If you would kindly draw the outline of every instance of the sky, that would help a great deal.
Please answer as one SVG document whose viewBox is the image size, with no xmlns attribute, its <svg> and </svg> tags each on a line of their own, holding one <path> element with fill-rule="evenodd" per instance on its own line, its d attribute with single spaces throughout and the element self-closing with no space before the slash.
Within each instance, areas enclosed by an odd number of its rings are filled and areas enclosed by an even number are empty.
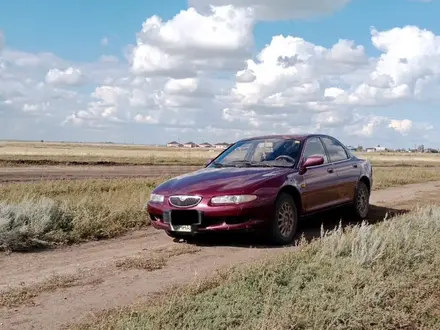
<svg viewBox="0 0 440 330">
<path fill-rule="evenodd" d="M 94 0 L 59 1 L 55 0 L 13 0 L 0 4 L 0 139 L 4 139 L 162 144 L 175 140 L 182 142 L 233 142 L 244 137 L 271 134 L 323 133 L 333 135 L 346 144 L 368 147 L 378 145 L 395 148 L 407 148 L 422 144 L 426 147 L 440 148 L 440 6 L 440 0 L 170 0 L 162 2 L 133 0 L 129 2 Z"/>
</svg>

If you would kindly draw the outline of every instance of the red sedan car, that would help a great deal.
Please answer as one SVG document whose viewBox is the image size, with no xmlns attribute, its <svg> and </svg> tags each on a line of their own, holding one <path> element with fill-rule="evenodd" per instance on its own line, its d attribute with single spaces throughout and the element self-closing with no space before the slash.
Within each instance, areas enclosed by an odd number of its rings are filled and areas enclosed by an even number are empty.
<svg viewBox="0 0 440 330">
<path fill-rule="evenodd" d="M 362 219 L 366 218 L 369 210 L 369 200 L 373 179 L 370 161 L 357 158 L 343 144 L 333 137 L 320 134 L 297 136 L 274 135 L 244 139 L 233 144 L 200 170 L 174 178 L 161 184 L 154 189 L 147 204 L 147 211 L 155 228 L 165 230 L 168 235 L 178 238 L 199 233 L 244 230 L 261 230 L 269 236 L 274 243 L 285 244 L 292 242 L 297 230 L 298 219 L 302 216 L 342 206 L 350 207 L 355 218 Z"/>
</svg>

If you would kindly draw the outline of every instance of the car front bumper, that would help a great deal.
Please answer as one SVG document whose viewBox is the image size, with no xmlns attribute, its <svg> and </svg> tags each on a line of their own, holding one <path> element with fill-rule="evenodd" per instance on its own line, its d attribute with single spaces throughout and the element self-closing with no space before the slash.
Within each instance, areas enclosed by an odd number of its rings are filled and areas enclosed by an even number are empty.
<svg viewBox="0 0 440 330">
<path fill-rule="evenodd" d="M 154 228 L 184 234 L 191 234 L 207 232 L 246 231 L 256 230 L 261 228 L 270 221 L 273 215 L 273 201 L 269 199 L 260 199 L 256 201 L 235 205 L 211 206 L 201 202 L 197 207 L 187 208 L 172 208 L 169 204 L 165 203 L 160 204 L 156 203 L 147 203 L 146 210 L 151 220 L 151 224 Z M 194 212 L 193 221 L 179 228 L 182 223 L 177 224 L 173 219 L 173 211 L 190 211 Z M 197 211 L 197 220 L 195 215 Z"/>
</svg>

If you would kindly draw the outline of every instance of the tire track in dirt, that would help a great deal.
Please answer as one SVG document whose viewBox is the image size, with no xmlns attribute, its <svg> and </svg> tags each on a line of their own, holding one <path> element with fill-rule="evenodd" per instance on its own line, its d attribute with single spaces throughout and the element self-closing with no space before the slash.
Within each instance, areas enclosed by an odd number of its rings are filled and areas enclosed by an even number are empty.
<svg viewBox="0 0 440 330">
<path fill-rule="evenodd" d="M 42 282 L 54 274 L 61 275 L 86 274 L 100 280 L 83 286 L 75 286 L 50 292 L 45 292 L 34 298 L 32 304 L 0 309 L 0 329 L 56 329 L 67 323 L 79 322 L 102 310 L 121 307 L 134 303 L 148 300 L 151 296 L 172 285 L 181 285 L 212 274 L 218 269 L 229 266 L 247 264 L 265 257 L 294 249 L 294 247 L 269 247 L 257 244 L 249 238 L 234 237 L 199 240 L 195 242 L 202 250 L 198 252 L 176 256 L 169 260 L 163 268 L 149 272 L 144 270 L 133 269 L 125 270 L 115 266 L 115 261 L 134 256 L 147 256 L 155 251 L 168 249 L 179 244 L 175 242 L 162 232 L 149 228 L 142 231 L 137 231 L 120 238 L 96 242 L 35 253 L 0 255 L 0 290 L 9 286 L 16 287 L 24 283 L 28 285 Z M 373 192 L 371 197 L 372 211 L 369 220 L 373 222 L 382 220 L 387 212 L 390 216 L 403 209 L 395 205 L 405 205 L 405 209 L 411 206 L 411 200 L 426 203 L 440 200 L 440 181 L 420 184 L 415 184 Z M 324 225 L 329 229 L 338 224 L 340 219 L 339 215 L 325 215 L 304 220 L 300 228 L 307 238 L 319 236 L 321 219 L 325 220 Z"/>
</svg>

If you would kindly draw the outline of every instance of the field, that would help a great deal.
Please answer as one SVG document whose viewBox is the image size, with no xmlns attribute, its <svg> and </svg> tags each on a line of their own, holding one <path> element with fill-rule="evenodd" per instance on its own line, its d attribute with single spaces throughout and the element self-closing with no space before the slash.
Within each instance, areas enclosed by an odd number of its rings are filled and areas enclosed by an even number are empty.
<svg viewBox="0 0 440 330">
<path fill-rule="evenodd" d="M 103 144 L 81 143 L 19 142 L 0 142 L 0 166 L 33 165 L 155 165 L 203 165 L 206 161 L 215 157 L 220 151 L 215 149 L 193 148 L 171 148 L 156 146 Z M 369 159 L 376 165 L 388 166 L 393 165 L 407 166 L 416 164 L 426 166 L 440 166 L 440 154 L 394 153 L 371 153 L 363 152 L 355 154 L 363 158 Z"/>
<path fill-rule="evenodd" d="M 215 157 L 219 151 L 214 149 L 193 149 L 157 147 L 137 145 L 120 145 L 106 144 L 56 143 L 0 142 L 0 166 L 23 165 L 158 165 L 162 164 L 169 165 L 202 165 L 208 159 Z"/>
<path fill-rule="evenodd" d="M 299 247 L 271 248 L 245 237 L 218 237 L 191 243 L 173 242 L 169 237 L 148 227 L 149 221 L 142 208 L 154 186 L 167 178 L 197 169 L 217 154 L 217 150 L 185 150 L 131 145 L 0 142 L 0 222 L 0 248 L 9 253 L 0 253 L 0 329 L 58 328 L 68 323 L 72 328 L 129 329 L 230 329 L 283 329 L 296 323 L 296 328 L 383 329 L 387 325 L 409 329 L 437 329 L 440 323 L 438 293 L 434 289 L 438 283 L 438 223 L 440 211 L 436 205 L 440 196 L 440 156 L 435 154 L 364 153 L 358 156 L 370 159 L 374 166 L 374 189 L 371 199 L 373 206 L 368 225 L 342 232 L 352 221 L 344 215 L 331 213 L 307 219 L 300 227 L 304 240 Z M 342 228 L 329 236 L 321 237 L 321 225 L 330 230 L 339 224 L 342 215 Z M 238 268 L 212 277 L 217 271 L 230 266 Z M 258 300 L 256 295 L 266 297 L 256 304 L 249 303 Z M 422 298 L 429 302 L 423 306 L 418 303 Z M 254 261 L 258 263 L 245 268 L 241 267 Z M 296 310 L 289 317 L 286 310 Z M 15 219 L 14 224 L 3 219 Z M 234 310 L 227 306 L 233 301 Z M 268 256 L 272 261 L 262 262 Z"/>
</svg>

